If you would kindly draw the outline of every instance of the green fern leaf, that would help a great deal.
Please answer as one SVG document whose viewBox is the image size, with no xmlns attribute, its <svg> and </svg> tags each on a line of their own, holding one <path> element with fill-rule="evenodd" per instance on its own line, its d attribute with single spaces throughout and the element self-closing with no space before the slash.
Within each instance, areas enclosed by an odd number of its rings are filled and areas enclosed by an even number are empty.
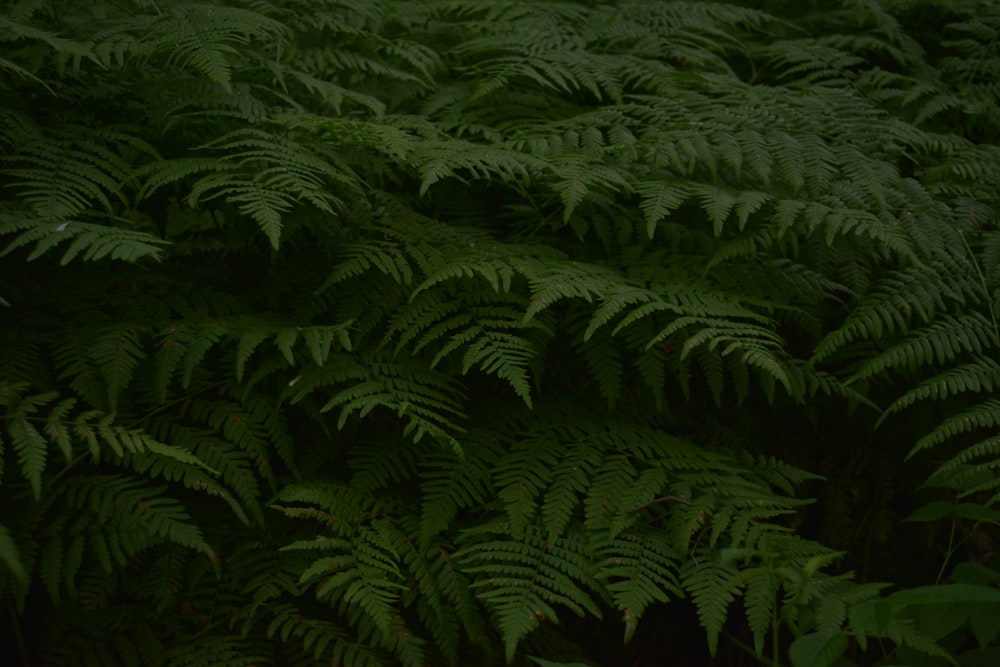
<svg viewBox="0 0 1000 667">
<path fill-rule="evenodd" d="M 180 5 L 168 13 L 161 14 L 150 27 L 154 37 L 150 45 L 152 51 L 168 51 L 167 63 L 182 68 L 193 67 L 225 90 L 231 90 L 231 61 L 237 53 L 235 46 L 248 43 L 252 39 L 273 40 L 285 34 L 286 30 L 284 25 L 259 13 L 233 7 L 193 5 Z"/>
<path fill-rule="evenodd" d="M 89 356 L 99 365 L 107 387 L 108 406 L 111 412 L 117 410 L 118 399 L 122 391 L 128 387 L 140 362 L 146 355 L 139 338 L 139 330 L 126 326 L 125 328 L 108 330 L 96 338 L 91 347 Z"/>
<path fill-rule="evenodd" d="M 449 526 L 460 509 L 469 509 L 484 503 L 488 498 L 493 486 L 490 477 L 492 463 L 496 456 L 487 443 L 479 443 L 474 447 L 467 447 L 463 456 L 448 452 L 433 453 L 422 458 L 421 473 L 421 488 L 422 496 L 420 530 L 419 536 L 422 543 L 429 543 L 431 538 Z"/>
<path fill-rule="evenodd" d="M 0 561 L 2 561 L 10 574 L 20 585 L 28 585 L 28 575 L 20 556 L 18 546 L 10 532 L 5 526 L 0 525 Z"/>
<path fill-rule="evenodd" d="M 626 643 L 631 640 L 646 609 L 653 603 L 667 603 L 671 594 L 680 598 L 682 594 L 676 575 L 677 564 L 674 560 L 673 547 L 662 533 L 646 530 L 601 545 L 598 552 L 602 565 L 595 575 L 596 579 L 605 582 L 624 623 L 624 639 Z"/>
<path fill-rule="evenodd" d="M 753 635 L 756 655 L 762 655 L 766 637 L 775 620 L 773 612 L 777 603 L 777 595 L 780 585 L 780 580 L 773 572 L 763 569 L 747 579 L 744 594 L 744 602 L 746 610 L 748 624 Z"/>
<path fill-rule="evenodd" d="M 890 368 L 903 367 L 914 368 L 935 362 L 942 364 L 959 356 L 965 351 L 981 355 L 995 343 L 995 333 L 992 323 L 981 314 L 972 313 L 964 315 L 943 318 L 928 327 L 912 332 L 906 340 L 867 362 L 849 381 L 869 377 Z"/>
<path fill-rule="evenodd" d="M 919 439 L 907 454 L 907 459 L 926 449 L 936 446 L 960 434 L 969 432 L 982 428 L 991 428 L 1000 423 L 1000 400 L 990 399 L 974 406 L 970 409 L 948 418 L 927 435 Z"/>
<path fill-rule="evenodd" d="M 32 415 L 41 407 L 58 396 L 54 393 L 47 393 L 22 399 L 9 409 L 6 431 L 11 445 L 17 456 L 23 476 L 29 484 L 34 498 L 39 501 L 42 496 L 42 475 L 45 470 L 48 454 L 48 441 L 35 426 Z"/>
<path fill-rule="evenodd" d="M 733 567 L 705 561 L 708 559 L 699 559 L 698 568 L 693 572 L 688 569 L 684 578 L 685 589 L 689 591 L 697 608 L 700 622 L 707 632 L 710 652 L 714 656 L 718 647 L 718 637 L 726 620 L 728 607 L 735 598 L 735 589 L 738 585 L 737 572 Z"/>
<path fill-rule="evenodd" d="M 641 183 L 636 186 L 635 191 L 642 199 L 640 207 L 646 220 L 646 233 L 651 240 L 656 233 L 657 224 L 680 206 L 691 194 L 690 187 L 683 181 L 652 181 L 645 183 Z"/>
<path fill-rule="evenodd" d="M 63 254 L 60 264 L 65 265 L 80 256 L 86 261 L 94 261 L 107 258 L 131 262 L 136 262 L 146 257 L 160 260 L 166 242 L 147 233 L 76 221 L 46 222 L 30 217 L 22 217 L 16 214 L 0 214 L 0 235 L 13 233 L 20 230 L 24 230 L 0 252 L 0 256 L 8 255 L 15 250 L 34 242 L 36 246 L 27 257 L 28 261 L 38 258 L 65 241 L 73 241 Z"/>
<path fill-rule="evenodd" d="M 466 548 L 463 553 L 464 569 L 467 573 L 492 572 L 492 578 L 473 585 L 478 598 L 494 611 L 504 642 L 507 661 L 512 661 L 518 644 L 544 620 L 558 624 L 556 605 L 564 606 L 581 616 L 586 612 L 599 617 L 601 612 L 588 592 L 577 583 L 581 578 L 584 584 L 594 584 L 589 576 L 580 577 L 586 570 L 586 558 L 575 541 L 561 539 L 550 545 L 530 535 L 526 535 L 524 541 L 487 541 L 474 544 Z"/>
<path fill-rule="evenodd" d="M 658 223 L 679 207 L 692 193 L 690 188 L 684 181 L 654 181 L 636 185 L 636 191 L 642 198 L 640 206 L 646 220 L 646 232 L 649 238 L 653 240 Z"/>
<path fill-rule="evenodd" d="M 619 345 L 612 337 L 602 330 L 588 340 L 579 343 L 577 349 L 584 359 L 598 384 L 599 391 L 609 407 L 613 408 L 622 394 L 624 371 Z"/>
<path fill-rule="evenodd" d="M 398 557 L 392 545 L 376 530 L 362 527 L 352 541 L 335 538 L 319 538 L 318 544 L 294 543 L 285 549 L 318 548 L 334 553 L 315 561 L 302 574 L 300 580 L 303 584 L 316 586 L 316 594 L 319 599 L 342 603 L 362 614 L 373 623 L 385 645 L 395 646 L 391 638 L 396 628 L 394 605 L 404 587 L 399 580 Z"/>
</svg>

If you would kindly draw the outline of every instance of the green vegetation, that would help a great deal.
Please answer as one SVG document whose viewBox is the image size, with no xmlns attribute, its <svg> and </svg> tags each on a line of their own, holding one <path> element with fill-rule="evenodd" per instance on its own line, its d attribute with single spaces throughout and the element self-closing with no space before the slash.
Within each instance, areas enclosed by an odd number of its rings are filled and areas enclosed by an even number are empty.
<svg viewBox="0 0 1000 667">
<path fill-rule="evenodd" d="M 1000 665 L 1000 356 L 1000 6 L 987 0 L 870 0 L 761 2 L 386 0 L 87 0 L 23 0 L 0 2 L 0 552 L 1 643 L 11 665 L 90 667 L 636 665 L 941 665 Z"/>
</svg>

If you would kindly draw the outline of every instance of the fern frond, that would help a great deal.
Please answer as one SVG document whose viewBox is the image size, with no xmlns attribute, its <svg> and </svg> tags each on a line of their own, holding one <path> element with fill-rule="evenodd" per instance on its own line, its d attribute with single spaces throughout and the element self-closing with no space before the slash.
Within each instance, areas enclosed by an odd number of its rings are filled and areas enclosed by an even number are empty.
<svg viewBox="0 0 1000 667">
<path fill-rule="evenodd" d="M 991 428 L 1000 423 L 1000 400 L 990 399 L 977 404 L 969 409 L 946 419 L 928 434 L 918 440 L 907 454 L 907 459 L 926 449 L 939 445 L 960 434 L 971 432 L 980 428 Z"/>
<path fill-rule="evenodd" d="M 942 275 L 930 266 L 915 266 L 888 275 L 875 284 L 851 313 L 842 326 L 827 335 L 815 348 L 812 359 L 814 363 L 821 361 L 834 354 L 836 350 L 853 341 L 877 338 L 896 332 L 907 333 L 914 318 L 921 323 L 929 323 L 938 311 L 946 310 L 948 302 L 966 303 L 966 296 L 956 280 L 948 274 Z M 933 275 L 934 281 L 926 279 Z"/>
<path fill-rule="evenodd" d="M 738 571 L 731 566 L 714 563 L 703 557 L 698 559 L 697 568 L 692 565 L 686 568 L 684 573 L 685 589 L 690 593 L 698 611 L 699 621 L 707 632 L 710 653 L 714 655 L 718 647 L 718 638 L 726 619 L 729 606 L 734 600 L 739 588 Z"/>
<path fill-rule="evenodd" d="M 119 394 L 128 387 L 140 362 L 146 355 L 139 337 L 139 329 L 127 325 L 122 328 L 113 328 L 101 333 L 91 344 L 89 355 L 99 366 L 107 388 L 109 410 L 113 412 L 117 409 Z"/>
<path fill-rule="evenodd" d="M 487 501 L 493 488 L 491 476 L 497 453 L 486 443 L 479 443 L 474 447 L 465 448 L 462 456 L 449 452 L 441 452 L 422 457 L 421 464 L 421 515 L 419 536 L 422 543 L 429 543 L 431 538 L 449 526 L 460 510 L 473 508 Z"/>
<path fill-rule="evenodd" d="M 212 553 L 199 528 L 188 521 L 190 517 L 184 507 L 177 501 L 163 495 L 166 487 L 150 487 L 143 480 L 121 476 L 93 476 L 81 481 L 68 482 L 64 491 L 67 505 L 81 514 L 77 529 L 89 525 L 102 528 L 82 534 L 94 556 L 107 573 L 112 571 L 113 564 L 125 565 L 130 557 L 163 541 L 171 542 L 207 555 Z M 54 565 L 64 568 L 58 560 Z"/>
<path fill-rule="evenodd" d="M 590 371 L 597 383 L 600 393 L 610 408 L 614 408 L 615 404 L 621 396 L 623 387 L 624 371 L 623 361 L 619 344 L 606 330 L 601 329 L 587 340 L 576 342 L 575 347 L 586 362 Z"/>
<path fill-rule="evenodd" d="M 524 154 L 497 146 L 486 146 L 456 139 L 457 140 L 434 142 L 421 142 L 419 149 L 415 150 L 413 160 L 418 163 L 421 176 L 420 195 L 425 194 L 432 185 L 449 177 L 462 178 L 462 173 L 467 173 L 474 179 L 485 179 L 493 176 L 503 182 L 516 182 L 530 176 L 532 172 L 540 172 L 546 167 L 545 163 Z"/>
<path fill-rule="evenodd" d="M 182 4 L 161 15 L 144 28 L 149 31 L 146 48 L 153 53 L 166 52 L 167 64 L 182 69 L 191 67 L 227 91 L 231 89 L 232 81 L 231 64 L 238 52 L 236 46 L 248 44 L 251 40 L 276 41 L 287 33 L 284 25 L 259 13 L 239 8 L 210 5 Z"/>
<path fill-rule="evenodd" d="M 186 199 L 193 206 L 220 196 L 239 206 L 239 210 L 251 216 L 259 225 L 275 249 L 280 244 L 283 215 L 293 209 L 298 201 L 306 201 L 321 211 L 330 214 L 340 207 L 340 199 L 330 191 L 336 186 L 352 189 L 357 187 L 355 176 L 328 152 L 323 156 L 310 147 L 287 136 L 261 129 L 248 129 L 232 131 L 201 148 L 222 153 L 222 160 L 233 166 L 225 172 L 204 176 L 193 185 Z M 154 174 L 154 178 L 163 181 L 166 176 Z M 171 165 L 171 175 L 177 171 Z"/>
<path fill-rule="evenodd" d="M 983 476 L 984 468 L 995 468 L 996 457 L 1000 454 L 1000 437 L 991 437 L 964 448 L 957 454 L 939 466 L 930 477 L 930 482 L 960 489 L 963 496 L 976 493 L 981 489 L 990 489 L 995 483 L 991 474 L 986 482 L 979 481 Z M 978 459 L 988 461 L 985 466 L 973 464 Z M 996 500 L 995 496 L 989 504 Z"/>
<path fill-rule="evenodd" d="M 507 662 L 512 661 L 519 642 L 543 621 L 559 623 L 556 606 L 564 606 L 581 616 L 586 612 L 600 617 L 599 607 L 586 589 L 595 583 L 587 572 L 587 558 L 576 541 L 561 539 L 551 543 L 530 532 L 518 541 L 499 539 L 477 542 L 465 548 L 461 556 L 464 570 L 469 573 L 492 572 L 491 580 L 477 582 L 473 587 L 479 599 L 496 614 L 499 628 L 504 639 Z"/>
<path fill-rule="evenodd" d="M 755 652 L 758 656 L 762 655 L 766 637 L 774 622 L 774 610 L 778 603 L 777 596 L 781 583 L 780 578 L 767 568 L 760 568 L 759 572 L 747 579 L 743 596 L 748 625 L 753 636 Z"/>
<path fill-rule="evenodd" d="M 348 538 L 370 510 L 371 499 L 349 487 L 341 485 L 311 483 L 313 484 L 286 485 L 277 495 L 276 501 L 280 503 L 296 503 L 296 505 L 275 505 L 279 510 L 289 517 L 319 520 L 324 522 L 327 529 L 332 530 L 340 537 Z M 308 544 L 301 542 L 296 545 L 297 550 L 308 549 Z M 319 541 L 314 546 L 321 549 L 325 547 L 323 542 Z M 298 505 L 314 505 L 318 507 L 302 507 Z"/>
<path fill-rule="evenodd" d="M 372 268 L 390 277 L 397 283 L 407 285 L 412 281 L 414 273 L 413 269 L 403 253 L 389 243 L 377 244 L 370 243 L 346 248 L 342 260 L 334 271 L 317 291 L 323 291 L 333 285 L 360 274 Z"/>
<path fill-rule="evenodd" d="M 454 609 L 455 605 L 462 598 L 450 597 L 443 591 L 439 591 L 433 584 L 439 577 L 440 571 L 448 565 L 447 554 L 430 552 L 427 558 L 423 556 L 405 533 L 396 530 L 396 544 L 408 569 L 416 580 L 417 587 L 403 596 L 403 603 L 408 607 L 415 607 L 424 624 L 428 626 L 434 638 L 434 642 L 448 659 L 457 660 L 461 639 L 461 621 Z"/>
<path fill-rule="evenodd" d="M 40 500 L 42 491 L 42 475 L 46 468 L 49 444 L 47 440 L 35 425 L 32 418 L 39 409 L 57 397 L 55 392 L 21 398 L 8 388 L 4 388 L 3 397 L 7 413 L 5 417 L 7 422 L 6 431 L 11 446 L 16 453 L 22 475 L 28 482 L 35 500 Z"/>
<path fill-rule="evenodd" d="M 946 317 L 927 327 L 914 331 L 902 342 L 872 359 L 856 372 L 849 381 L 869 377 L 883 372 L 887 369 L 899 367 L 913 368 L 933 363 L 944 364 L 957 358 L 965 352 L 981 355 L 997 343 L 995 330 L 992 323 L 978 312 L 960 316 Z M 947 394 L 947 388 L 942 396 Z"/>
<path fill-rule="evenodd" d="M 123 187 L 131 178 L 131 166 L 120 154 L 129 152 L 127 144 L 131 142 L 126 136 L 115 132 L 88 132 L 74 131 L 67 128 L 45 137 L 36 137 L 19 147 L 17 152 L 3 157 L 2 162 L 8 165 L 0 171 L 10 179 L 6 185 L 16 191 L 21 199 L 30 205 L 40 219 L 47 222 L 68 220 L 95 206 L 99 206 L 105 212 L 113 212 L 112 196 L 124 203 Z"/>
<path fill-rule="evenodd" d="M 377 632 L 378 642 L 386 649 L 396 654 L 402 664 L 413 667 L 423 664 L 424 658 L 420 640 L 413 637 L 396 615 L 394 608 L 401 594 L 406 588 L 402 583 L 401 558 L 397 551 L 391 530 L 386 526 L 376 523 L 369 526 L 356 527 L 350 540 L 333 537 L 319 537 L 312 541 L 300 541 L 287 546 L 286 550 L 319 550 L 332 553 L 324 556 L 303 571 L 299 581 L 308 586 L 316 585 L 316 598 L 327 600 L 349 610 L 348 614 L 360 628 L 362 633 L 370 632 L 366 625 Z M 302 501 L 303 497 L 301 493 L 295 499 Z"/>
<path fill-rule="evenodd" d="M 0 17 L 0 29 L 3 35 L 3 42 L 17 42 L 21 40 L 37 40 L 43 42 L 57 52 L 79 58 L 91 56 L 91 52 L 85 45 L 69 39 L 62 38 L 51 32 L 37 28 L 25 22 L 30 16 L 21 16 L 24 12 L 23 8 L 13 9 L 8 16 Z"/>
<path fill-rule="evenodd" d="M 22 232 L 10 242 L 0 255 L 4 256 L 19 248 L 35 244 L 27 260 L 34 260 L 66 241 L 73 240 L 63 254 L 60 263 L 66 265 L 78 256 L 87 262 L 107 258 L 131 262 L 136 262 L 145 257 L 159 259 L 167 242 L 149 233 L 78 221 L 46 222 L 37 219 L 23 218 L 15 214 L 0 214 L 0 235 Z"/>
<path fill-rule="evenodd" d="M 387 361 L 377 354 L 361 361 L 345 359 L 346 364 L 330 364 L 322 369 L 305 369 L 300 380 L 289 392 L 294 397 L 304 397 L 316 387 L 334 382 L 351 384 L 335 393 L 322 408 L 323 412 L 341 407 L 338 428 L 342 428 L 354 413 L 363 418 L 377 407 L 385 407 L 395 412 L 397 416 L 406 420 L 405 435 L 411 435 L 417 442 L 427 434 L 457 447 L 453 434 L 460 432 L 462 428 L 452 420 L 463 414 L 458 400 L 458 386 L 443 374 L 435 372 L 417 363 L 405 361 Z"/>
<path fill-rule="evenodd" d="M 262 646 L 255 646 L 241 637 L 233 635 L 230 636 L 214 636 L 210 638 L 192 642 L 187 645 L 174 646 L 167 652 L 170 667 L 208 667 L 212 665 L 224 664 L 236 667 L 254 667 L 258 665 L 274 664 L 269 658 L 267 649 Z"/>
<path fill-rule="evenodd" d="M 604 583 L 617 609 L 621 612 L 624 625 L 624 639 L 626 643 L 632 639 L 644 612 L 652 603 L 666 603 L 671 595 L 679 597 L 683 594 L 676 573 L 678 569 L 673 546 L 662 532 L 646 529 L 610 541 L 599 546 L 596 553 L 603 563 L 595 574 L 595 579 Z"/>
<path fill-rule="evenodd" d="M 27 572 L 21 559 L 17 545 L 6 526 L 0 525 L 0 559 L 4 564 L 8 572 L 22 585 L 27 584 L 28 580 Z"/>
<path fill-rule="evenodd" d="M 656 181 L 641 183 L 636 186 L 636 192 L 642 198 L 640 206 L 646 220 L 646 232 L 650 240 L 654 238 L 658 223 L 672 212 L 681 206 L 692 193 L 691 186 L 683 181 L 671 180 L 669 181 Z"/>
<path fill-rule="evenodd" d="M 553 469 L 557 466 L 561 448 L 553 441 L 533 441 L 529 440 L 512 451 L 498 462 L 493 472 L 499 498 L 503 501 L 508 519 L 509 530 L 516 536 L 523 536 L 533 524 L 538 510 L 540 497 L 553 481 Z"/>
<path fill-rule="evenodd" d="M 303 649 L 317 662 L 328 656 L 331 662 L 356 667 L 386 667 L 391 664 L 390 659 L 384 652 L 374 649 L 363 642 L 358 642 L 356 636 L 329 620 L 306 617 L 297 607 L 288 604 L 274 606 L 271 611 L 274 617 L 267 629 L 267 636 L 280 638 L 281 642 L 289 645 L 294 640 L 301 643 Z"/>
</svg>

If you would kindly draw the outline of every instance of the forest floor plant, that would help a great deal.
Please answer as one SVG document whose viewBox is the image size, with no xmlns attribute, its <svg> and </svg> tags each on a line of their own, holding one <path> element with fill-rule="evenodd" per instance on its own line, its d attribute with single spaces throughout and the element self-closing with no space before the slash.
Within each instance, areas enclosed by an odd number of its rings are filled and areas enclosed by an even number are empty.
<svg viewBox="0 0 1000 667">
<path fill-rule="evenodd" d="M 0 3 L 0 589 L 4 610 L 0 643 L 22 667 L 456 666 L 831 665 L 1000 665 L 1000 397 L 1000 6 L 988 0 L 693 1 L 267 0 L 6 0 Z"/>
</svg>

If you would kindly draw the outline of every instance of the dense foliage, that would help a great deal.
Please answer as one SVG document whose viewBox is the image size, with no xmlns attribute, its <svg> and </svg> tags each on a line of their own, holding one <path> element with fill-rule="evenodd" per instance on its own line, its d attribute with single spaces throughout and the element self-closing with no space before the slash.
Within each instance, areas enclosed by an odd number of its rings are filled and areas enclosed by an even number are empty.
<svg viewBox="0 0 1000 667">
<path fill-rule="evenodd" d="M 0 4 L 0 405 L 0 590 L 4 644 L 25 665 L 145 666 L 616 665 L 729 664 L 1000 664 L 1000 552 L 993 529 L 1000 520 L 1000 360 L 1000 7 L 987 0 L 869 0 L 760 2 L 384 0 L 99 1 L 20 0 Z"/>
</svg>

